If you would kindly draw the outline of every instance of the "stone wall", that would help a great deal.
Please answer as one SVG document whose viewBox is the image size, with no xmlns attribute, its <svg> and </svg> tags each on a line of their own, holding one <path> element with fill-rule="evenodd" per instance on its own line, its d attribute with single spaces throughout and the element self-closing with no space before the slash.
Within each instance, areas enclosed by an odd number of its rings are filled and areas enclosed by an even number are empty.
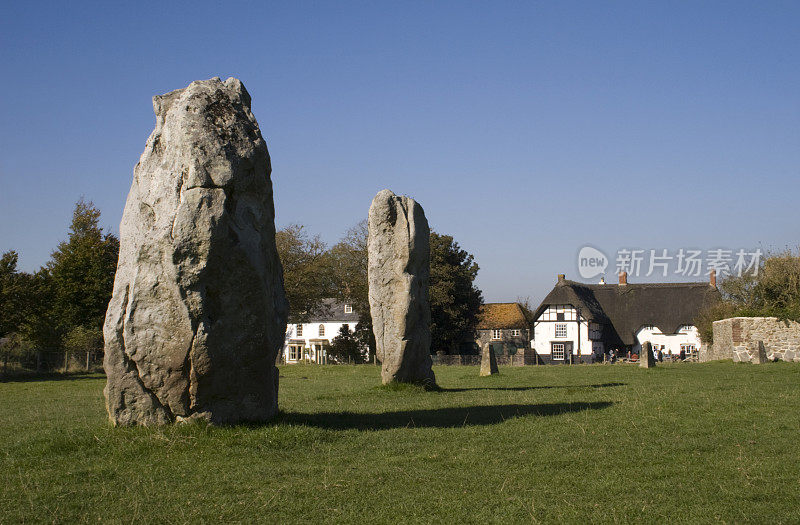
<svg viewBox="0 0 800 525">
<path fill-rule="evenodd" d="M 475 366 L 480 366 L 481 362 L 481 355 L 449 354 L 451 355 L 431 355 L 433 365 L 452 365 Z M 497 364 L 500 366 L 513 366 L 536 365 L 536 357 L 531 349 L 526 349 L 524 353 L 518 353 L 515 355 L 496 355 Z M 538 364 L 542 364 L 541 359 Z"/>
<path fill-rule="evenodd" d="M 713 346 L 707 345 L 702 345 L 699 352 L 700 361 L 727 359 L 743 356 L 748 353 L 748 345 L 763 341 L 767 360 L 772 361 L 779 360 L 800 362 L 800 323 L 793 321 L 782 321 L 772 317 L 736 317 L 713 322 Z"/>
</svg>

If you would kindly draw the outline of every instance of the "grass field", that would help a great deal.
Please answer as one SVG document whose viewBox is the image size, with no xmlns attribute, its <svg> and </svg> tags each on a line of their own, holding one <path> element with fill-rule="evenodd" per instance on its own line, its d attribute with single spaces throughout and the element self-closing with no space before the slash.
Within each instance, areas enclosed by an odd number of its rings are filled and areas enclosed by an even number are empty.
<svg viewBox="0 0 800 525">
<path fill-rule="evenodd" d="M 379 388 L 379 371 L 373 366 L 282 366 L 279 419 L 265 426 L 218 428 L 189 424 L 158 429 L 112 428 L 106 422 L 102 392 L 104 378 L 98 375 L 0 382 L 0 520 L 4 522 L 374 522 L 502 523 L 515 522 L 800 522 L 800 364 L 739 365 L 723 363 L 665 365 L 649 371 L 626 365 L 563 366 L 502 368 L 499 376 L 479 378 L 474 367 L 436 367 L 441 392 Z"/>
</svg>

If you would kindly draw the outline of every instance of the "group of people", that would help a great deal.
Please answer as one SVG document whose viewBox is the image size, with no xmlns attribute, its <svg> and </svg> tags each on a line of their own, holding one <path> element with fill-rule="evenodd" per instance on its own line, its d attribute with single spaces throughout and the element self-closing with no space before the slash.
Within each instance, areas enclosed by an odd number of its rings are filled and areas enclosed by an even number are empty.
<svg viewBox="0 0 800 525">
<path fill-rule="evenodd" d="M 603 357 L 604 362 L 614 363 L 619 359 L 620 351 L 615 348 L 611 348 Z M 660 362 L 663 362 L 665 357 L 664 350 L 664 345 L 652 345 L 652 350 L 654 359 Z M 633 353 L 629 349 L 626 354 L 626 361 L 637 361 L 639 357 L 637 353 Z M 682 347 L 676 359 L 683 362 L 687 357 L 685 349 Z M 670 350 L 666 356 L 668 360 L 675 361 L 675 354 Z"/>
</svg>

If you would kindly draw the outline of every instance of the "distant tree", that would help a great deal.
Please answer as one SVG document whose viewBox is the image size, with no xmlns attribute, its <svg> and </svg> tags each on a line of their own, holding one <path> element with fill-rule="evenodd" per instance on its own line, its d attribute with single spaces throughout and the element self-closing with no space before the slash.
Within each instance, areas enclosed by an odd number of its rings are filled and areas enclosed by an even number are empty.
<svg viewBox="0 0 800 525">
<path fill-rule="evenodd" d="M 12 250 L 4 253 L 0 259 L 0 338 L 18 330 L 25 318 L 27 302 L 26 290 L 29 276 L 18 271 L 17 267 L 18 259 L 18 253 Z"/>
<path fill-rule="evenodd" d="M 52 255 L 47 267 L 51 281 L 52 301 L 53 312 L 51 316 L 61 334 L 65 334 L 72 329 L 79 326 L 95 329 L 102 327 L 106 310 L 111 297 L 119 250 L 119 239 L 112 234 L 106 233 L 99 227 L 100 211 L 91 202 L 84 201 L 82 197 L 76 204 L 67 240 L 60 243 Z"/>
<path fill-rule="evenodd" d="M 368 348 L 370 357 L 374 355 L 376 346 L 372 329 L 372 323 L 368 295 L 369 291 L 368 276 L 368 257 L 367 244 L 368 236 L 367 221 L 363 220 L 349 229 L 339 243 L 333 246 L 329 252 L 331 268 L 336 290 L 336 296 L 343 301 L 352 305 L 354 309 L 359 315 L 359 320 L 354 333 L 360 344 Z"/>
<path fill-rule="evenodd" d="M 302 225 L 293 224 L 276 232 L 276 244 L 284 272 L 284 284 L 290 307 L 290 323 L 303 322 L 318 308 L 323 298 L 330 297 L 335 292 L 332 280 L 330 261 L 325 244 L 318 236 L 310 237 Z"/>
<path fill-rule="evenodd" d="M 535 305 L 533 305 L 529 296 L 524 297 L 517 297 L 516 303 L 519 305 L 525 317 L 526 323 L 529 330 L 532 330 L 533 326 L 534 317 Z"/>
<path fill-rule="evenodd" d="M 87 358 L 89 354 L 101 352 L 103 349 L 103 338 L 102 331 L 98 328 L 89 328 L 82 326 L 75 326 L 65 336 L 63 345 L 66 352 L 65 364 L 69 364 L 70 356 L 81 357 L 82 362 L 89 363 Z"/>
<path fill-rule="evenodd" d="M 359 341 L 346 323 L 340 329 L 338 334 L 331 342 L 331 344 L 327 351 L 328 358 L 338 363 L 352 362 L 353 363 L 360 363 L 364 360 L 360 350 Z"/>
<path fill-rule="evenodd" d="M 479 269 L 472 255 L 461 248 L 452 236 L 444 235 L 431 231 L 430 240 L 430 254 L 431 252 L 429 293 L 432 319 L 431 329 L 432 343 L 431 352 L 443 350 L 449 353 L 456 353 L 460 343 L 473 338 L 483 300 L 481 291 L 473 284 Z"/>
<path fill-rule="evenodd" d="M 61 340 L 62 334 L 59 328 L 58 311 L 55 305 L 55 292 L 52 278 L 47 268 L 42 268 L 34 274 L 29 276 L 26 287 L 26 293 L 27 301 L 24 319 L 20 327 L 20 334 L 38 349 L 55 349 L 61 346 Z"/>
<path fill-rule="evenodd" d="M 0 359 L 2 359 L 2 370 L 3 374 L 8 372 L 9 361 L 13 360 L 15 362 L 24 363 L 34 360 L 34 345 L 21 334 L 16 332 L 13 332 L 0 339 Z"/>
<path fill-rule="evenodd" d="M 355 310 L 361 313 L 369 311 L 368 292 L 368 260 L 367 243 L 368 235 L 366 219 L 349 228 L 339 243 L 333 246 L 330 251 L 330 262 L 336 287 L 336 295 L 341 299 L 353 305 Z"/>
</svg>

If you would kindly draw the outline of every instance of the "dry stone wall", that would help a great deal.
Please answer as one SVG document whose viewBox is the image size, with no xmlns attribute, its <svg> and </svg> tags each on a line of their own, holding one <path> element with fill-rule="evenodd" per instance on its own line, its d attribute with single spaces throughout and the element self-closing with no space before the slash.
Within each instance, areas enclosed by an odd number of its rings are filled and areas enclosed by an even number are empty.
<svg viewBox="0 0 800 525">
<path fill-rule="evenodd" d="M 737 361 L 756 362 L 760 361 L 757 343 L 762 340 L 767 361 L 774 361 L 779 360 L 800 362 L 800 323 L 793 321 L 783 321 L 773 317 L 736 317 L 713 322 L 714 345 L 703 345 L 700 350 L 700 361 L 708 361 L 726 359 L 733 359 Z"/>
</svg>

